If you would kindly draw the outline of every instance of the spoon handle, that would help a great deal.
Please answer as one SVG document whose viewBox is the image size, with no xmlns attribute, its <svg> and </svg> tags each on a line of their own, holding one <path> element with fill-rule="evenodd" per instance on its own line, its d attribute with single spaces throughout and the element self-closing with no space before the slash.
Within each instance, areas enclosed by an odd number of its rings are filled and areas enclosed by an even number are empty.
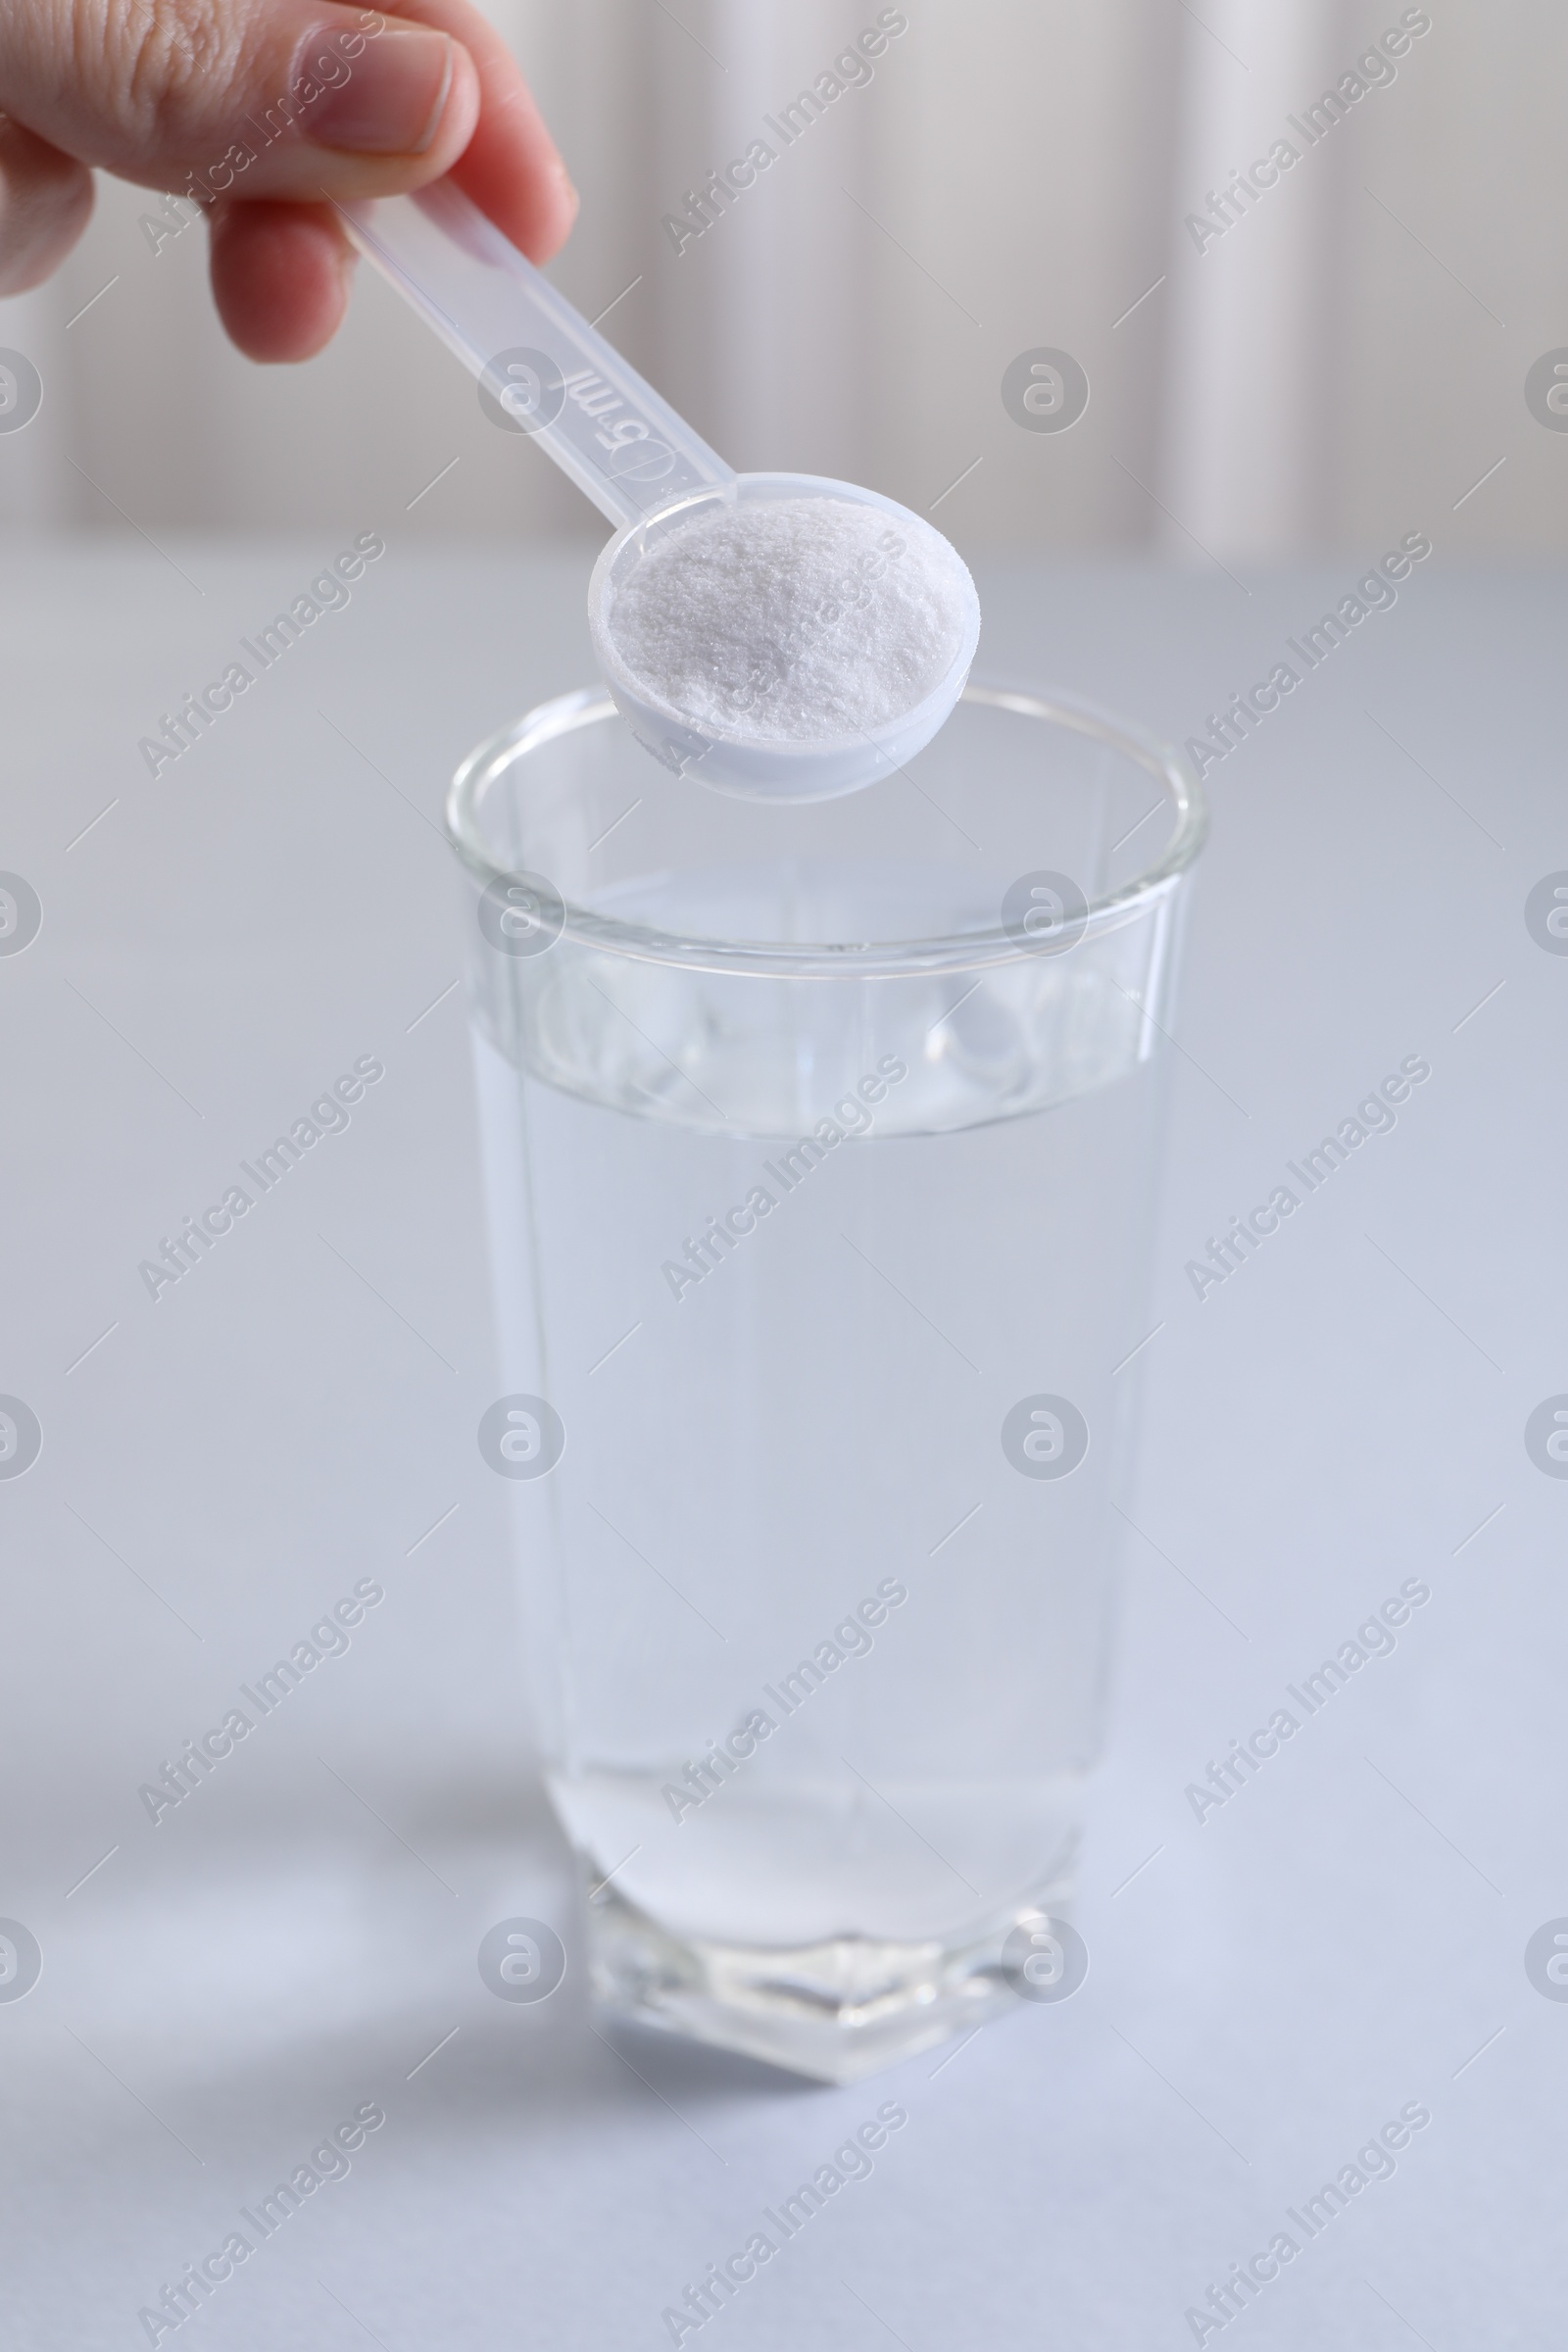
<svg viewBox="0 0 1568 2352">
<path fill-rule="evenodd" d="M 734 490 L 732 470 L 460 190 L 445 179 L 416 194 L 357 201 L 338 208 L 353 242 L 475 375 L 498 419 L 531 436 L 612 522 L 623 528 L 694 492 Z"/>
</svg>

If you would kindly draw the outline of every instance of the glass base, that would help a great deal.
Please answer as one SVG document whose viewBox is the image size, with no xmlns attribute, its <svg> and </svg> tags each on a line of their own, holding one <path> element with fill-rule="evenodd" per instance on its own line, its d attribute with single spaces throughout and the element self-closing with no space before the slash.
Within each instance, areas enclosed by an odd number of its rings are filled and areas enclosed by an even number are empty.
<svg viewBox="0 0 1568 2352">
<path fill-rule="evenodd" d="M 1058 1872 L 983 1922 L 948 1937 L 913 1943 L 848 1935 L 802 1946 L 770 1947 L 677 1937 L 612 1888 L 600 1886 L 587 1901 L 589 1975 L 594 1997 L 614 2015 L 718 2048 L 729 2049 L 824 2082 L 849 2083 L 977 2027 L 1015 2004 L 1019 1996 L 1002 1958 L 1004 1942 L 1020 1921 L 1041 1912 L 1061 1915 L 1069 1887 Z"/>
</svg>

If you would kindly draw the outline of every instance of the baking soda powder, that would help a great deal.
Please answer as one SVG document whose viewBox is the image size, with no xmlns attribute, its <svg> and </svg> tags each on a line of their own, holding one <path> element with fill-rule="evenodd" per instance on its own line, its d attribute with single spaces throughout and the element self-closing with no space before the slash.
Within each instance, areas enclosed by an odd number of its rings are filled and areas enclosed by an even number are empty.
<svg viewBox="0 0 1568 2352">
<path fill-rule="evenodd" d="M 771 502 L 744 501 L 709 509 L 656 542 L 615 597 L 607 622 L 615 653 L 652 701 L 707 731 L 761 743 L 809 743 L 840 739 L 897 721 L 938 686 L 958 653 L 974 591 L 963 562 L 943 535 L 923 521 L 849 501 L 812 497 Z"/>
</svg>

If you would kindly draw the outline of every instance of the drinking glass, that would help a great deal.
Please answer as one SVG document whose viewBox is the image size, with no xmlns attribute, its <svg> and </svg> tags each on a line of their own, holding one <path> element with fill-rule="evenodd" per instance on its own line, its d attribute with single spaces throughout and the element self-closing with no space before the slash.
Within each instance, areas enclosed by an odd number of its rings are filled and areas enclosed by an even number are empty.
<svg viewBox="0 0 1568 2352">
<path fill-rule="evenodd" d="M 858 795 L 804 807 L 732 799 L 650 761 L 597 687 L 550 701 L 476 750 L 454 779 L 447 821 L 462 872 L 502 1381 L 478 1444 L 507 1490 L 523 1591 L 528 1681 L 554 1806 L 582 1865 L 591 1982 L 610 2009 L 822 2079 L 845 2081 L 939 2040 L 1025 1991 L 1016 1953 L 1065 1912 L 1107 1671 L 1120 1482 L 1127 1471 L 1183 908 L 1205 823 L 1199 784 L 1181 758 L 1136 728 L 1057 692 L 971 683 L 948 726 L 914 761 Z"/>
</svg>

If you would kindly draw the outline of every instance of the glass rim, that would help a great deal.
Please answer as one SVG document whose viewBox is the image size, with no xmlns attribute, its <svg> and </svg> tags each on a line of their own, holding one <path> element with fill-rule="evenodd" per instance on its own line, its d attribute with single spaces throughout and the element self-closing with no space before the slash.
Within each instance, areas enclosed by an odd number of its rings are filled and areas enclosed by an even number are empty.
<svg viewBox="0 0 1568 2352">
<path fill-rule="evenodd" d="M 710 939 L 630 921 L 574 903 L 538 873 L 562 903 L 564 919 L 558 941 L 636 960 L 696 969 L 743 972 L 771 977 L 890 977 L 917 970 L 972 969 L 1038 960 L 1042 947 L 1004 926 L 926 937 L 858 942 L 743 942 Z M 1183 753 L 1153 733 L 1074 693 L 970 678 L 958 702 L 1069 728 L 1098 740 L 1143 768 L 1162 786 L 1176 824 L 1158 857 L 1117 889 L 1090 902 L 1074 945 L 1120 927 L 1174 891 L 1203 846 L 1208 827 L 1207 802 L 1196 770 Z M 446 796 L 443 812 L 448 842 L 482 890 L 522 870 L 498 861 L 479 823 L 482 798 L 501 772 L 544 744 L 619 714 L 608 688 L 595 684 L 541 703 L 484 739 L 459 765 Z"/>
</svg>

